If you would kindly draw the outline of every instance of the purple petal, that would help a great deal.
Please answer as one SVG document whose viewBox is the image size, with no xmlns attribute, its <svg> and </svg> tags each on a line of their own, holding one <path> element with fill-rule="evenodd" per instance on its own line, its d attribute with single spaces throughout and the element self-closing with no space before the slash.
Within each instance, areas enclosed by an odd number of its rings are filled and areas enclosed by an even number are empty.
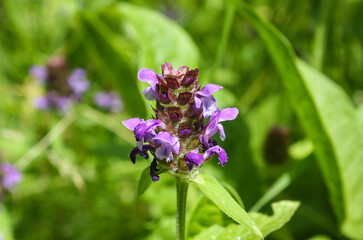
<svg viewBox="0 0 363 240">
<path fill-rule="evenodd" d="M 2 175 L 1 183 L 4 188 L 8 190 L 9 190 L 19 183 L 21 181 L 22 177 L 21 173 L 15 168 L 15 166 L 9 163 L 1 163 L 0 165 L 1 177 Z"/>
<path fill-rule="evenodd" d="M 36 108 L 43 110 L 49 109 L 50 107 L 50 103 L 47 97 L 39 97 L 34 99 L 33 104 Z"/>
<path fill-rule="evenodd" d="M 221 147 L 217 145 L 208 149 L 204 154 L 204 159 L 209 159 L 212 155 L 217 154 L 218 154 L 218 158 L 220 161 L 220 163 L 223 167 L 226 163 L 228 158 L 227 159 L 227 155 L 224 149 Z"/>
<path fill-rule="evenodd" d="M 142 119 L 136 118 L 132 118 L 127 120 L 122 121 L 122 124 L 127 128 L 132 131 L 134 131 L 135 127 L 141 122 L 144 120 Z"/>
<path fill-rule="evenodd" d="M 222 109 L 219 113 L 218 118 L 218 122 L 220 122 L 230 120 L 234 120 L 237 116 L 239 112 L 237 108 L 225 108 L 227 109 Z"/>
<path fill-rule="evenodd" d="M 155 158 L 154 158 L 150 166 L 150 174 L 152 178 L 152 181 L 157 182 L 155 181 L 159 181 L 159 175 L 157 173 L 158 169 L 157 168 L 157 162 Z"/>
<path fill-rule="evenodd" d="M 148 87 L 144 90 L 143 94 L 145 97 L 147 99 L 151 101 L 152 101 L 158 98 L 157 92 L 156 89 L 154 89 L 150 86 Z"/>
<path fill-rule="evenodd" d="M 203 98 L 199 98 L 197 95 L 195 98 L 195 104 L 196 108 L 200 109 L 199 108 L 201 107 Z"/>
<path fill-rule="evenodd" d="M 170 145 L 163 143 L 162 143 L 160 147 L 156 149 L 155 154 L 157 158 L 161 160 L 165 159 L 168 163 L 169 162 L 174 159 L 173 158 L 172 150 Z"/>
<path fill-rule="evenodd" d="M 68 78 L 68 83 L 72 90 L 75 94 L 81 94 L 88 90 L 89 86 L 89 81 L 85 79 L 85 72 L 84 70 L 79 68 L 79 69 L 74 70 Z"/>
<path fill-rule="evenodd" d="M 205 97 L 203 100 L 203 116 L 206 117 L 212 116 L 214 113 L 218 111 L 218 108 L 215 102 L 217 102 L 216 101 L 213 96 L 209 96 L 211 97 Z"/>
<path fill-rule="evenodd" d="M 139 141 L 141 141 L 144 137 L 149 138 L 146 140 L 150 140 L 150 134 L 152 139 L 156 134 L 155 131 L 155 128 L 160 126 L 164 126 L 164 123 L 161 121 L 157 119 L 152 119 L 145 121 L 141 122 L 134 128 L 134 132 L 136 140 Z M 144 141 L 145 143 L 145 138 Z"/>
<path fill-rule="evenodd" d="M 29 71 L 29 74 L 36 78 L 40 83 L 45 83 L 48 76 L 48 72 L 46 68 L 42 66 L 38 65 L 35 65 L 31 67 Z"/>
<path fill-rule="evenodd" d="M 150 158 L 149 157 L 148 153 L 146 152 L 152 150 L 153 148 L 149 145 L 143 145 L 140 150 L 139 147 L 135 147 L 131 152 L 129 156 L 130 156 L 131 161 L 135 164 L 136 160 L 136 155 L 138 154 L 146 159 Z"/>
<path fill-rule="evenodd" d="M 121 100 L 118 94 L 115 92 L 108 93 L 104 92 L 100 92 L 95 95 L 94 100 L 94 101 L 98 107 L 99 106 L 100 108 L 108 110 L 112 112 L 120 112 L 123 107 L 123 105 Z"/>
<path fill-rule="evenodd" d="M 142 68 L 138 73 L 138 79 L 141 81 L 146 82 L 150 84 L 152 89 L 154 90 L 156 89 L 156 85 L 158 82 L 157 75 L 153 70 L 149 69 Z"/>
<path fill-rule="evenodd" d="M 194 165 L 200 167 L 202 162 L 203 162 L 203 155 L 199 154 L 199 150 L 198 149 L 194 149 L 189 153 L 184 156 L 185 161 L 189 169 L 189 170 L 193 170 L 192 169 Z"/>
<path fill-rule="evenodd" d="M 210 96 L 215 92 L 220 90 L 224 88 L 223 87 L 218 85 L 212 84 L 209 84 L 205 85 L 203 89 L 197 92 L 196 91 L 196 95 L 203 96 Z"/>
<path fill-rule="evenodd" d="M 165 132 L 161 132 L 155 137 L 154 138 L 155 140 L 159 140 L 160 142 L 167 143 L 170 145 L 175 145 L 179 140 L 178 138 L 173 136 L 168 132 L 164 131 Z"/>
<path fill-rule="evenodd" d="M 60 97 L 58 98 L 57 98 L 55 102 L 57 109 L 61 111 L 62 112 L 66 112 L 70 109 L 72 104 L 70 99 L 67 97 Z"/>
<path fill-rule="evenodd" d="M 161 144 L 161 145 L 155 152 L 156 156 L 161 160 L 165 158 L 167 162 L 173 160 L 173 153 L 178 154 L 180 150 L 180 143 L 178 138 L 173 136 L 168 132 L 165 131 L 160 133 L 153 138 L 154 144 L 158 145 Z"/>
<path fill-rule="evenodd" d="M 218 127 L 219 135 L 222 141 L 224 141 L 226 137 L 225 135 L 224 128 L 222 124 L 218 124 L 217 127 Z"/>
</svg>

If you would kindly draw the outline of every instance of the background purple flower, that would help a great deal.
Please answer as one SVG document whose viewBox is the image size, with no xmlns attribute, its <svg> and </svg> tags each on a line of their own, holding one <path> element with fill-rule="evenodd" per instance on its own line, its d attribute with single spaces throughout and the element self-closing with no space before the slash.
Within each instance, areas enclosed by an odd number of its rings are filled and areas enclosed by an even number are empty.
<svg viewBox="0 0 363 240">
<path fill-rule="evenodd" d="M 50 103 L 47 97 L 46 96 L 44 97 L 38 97 L 33 100 L 33 103 L 34 107 L 39 108 L 37 109 L 45 110 L 50 108 Z"/>
<path fill-rule="evenodd" d="M 46 68 L 42 66 L 38 65 L 35 65 L 31 67 L 29 71 L 29 74 L 34 77 L 41 83 L 45 83 L 48 76 L 48 72 Z"/>
<path fill-rule="evenodd" d="M 15 168 L 15 166 L 9 163 L 0 163 L 0 168 L 1 184 L 6 190 L 10 190 L 11 189 L 21 181 L 22 177 L 21 173 Z"/>
<path fill-rule="evenodd" d="M 68 78 L 68 83 L 75 95 L 80 94 L 81 94 L 88 90 L 89 86 L 89 82 L 86 78 L 86 74 L 84 69 L 79 68 L 74 70 L 73 70 L 71 74 Z"/>
<path fill-rule="evenodd" d="M 119 96 L 116 92 L 109 92 L 111 93 L 104 92 L 100 92 L 96 94 L 94 98 L 94 103 L 95 101 L 96 105 L 105 110 L 108 110 L 112 112 L 119 112 L 122 110 L 123 106 L 123 104 Z"/>
</svg>

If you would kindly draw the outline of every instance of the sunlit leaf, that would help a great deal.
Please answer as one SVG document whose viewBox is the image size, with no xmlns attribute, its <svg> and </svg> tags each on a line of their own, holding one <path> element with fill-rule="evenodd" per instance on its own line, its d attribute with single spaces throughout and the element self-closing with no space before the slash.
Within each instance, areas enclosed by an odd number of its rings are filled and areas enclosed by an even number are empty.
<svg viewBox="0 0 363 240">
<path fill-rule="evenodd" d="M 255 221 L 262 233 L 264 237 L 265 237 L 272 232 L 278 230 L 288 222 L 289 222 L 292 217 L 299 206 L 299 202 L 293 201 L 280 201 L 272 204 L 273 215 L 271 216 L 259 213 L 249 213 L 250 217 Z M 200 237 L 204 237 L 204 239 L 209 239 L 228 240 L 232 239 L 247 240 L 254 240 L 259 239 L 247 229 L 239 225 L 235 224 L 231 224 L 224 228 L 220 226 L 216 225 L 204 230 L 197 236 L 193 239 L 203 239 Z"/>
<path fill-rule="evenodd" d="M 245 211 L 231 196 L 217 180 L 213 177 L 209 175 L 205 174 L 200 174 L 192 180 L 192 183 L 198 187 L 200 191 L 221 209 L 225 213 L 237 222 L 241 224 L 255 235 L 261 239 L 262 239 L 262 235 L 259 229 L 256 224 L 248 215 Z"/>
<path fill-rule="evenodd" d="M 363 185 L 361 184 L 363 176 L 363 136 L 359 129 L 356 112 L 351 102 L 342 89 L 326 77 L 302 62 L 298 62 L 287 39 L 273 26 L 258 16 L 250 6 L 241 1 L 233 1 L 238 7 L 238 11 L 251 22 L 265 43 L 289 94 L 291 103 L 299 118 L 308 136 L 313 142 L 322 172 L 329 190 L 330 198 L 339 222 L 343 222 L 343 230 L 346 235 L 353 237 L 359 237 L 363 235 L 363 212 L 356 210 L 360 205 L 363 199 Z"/>
<path fill-rule="evenodd" d="M 212 202 L 207 198 L 206 197 L 202 197 L 196 206 L 193 212 L 187 225 L 188 227 L 187 236 L 192 237 L 196 235 L 202 231 L 203 229 L 211 227 L 213 225 L 217 224 L 221 226 L 225 225 L 224 224 L 223 219 L 223 214 L 221 210 Z"/>
</svg>

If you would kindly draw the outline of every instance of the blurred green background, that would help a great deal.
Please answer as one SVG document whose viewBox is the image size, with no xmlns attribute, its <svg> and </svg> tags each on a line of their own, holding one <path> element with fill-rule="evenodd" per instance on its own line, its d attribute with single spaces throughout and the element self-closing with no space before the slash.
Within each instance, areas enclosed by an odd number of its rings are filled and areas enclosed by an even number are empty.
<svg viewBox="0 0 363 240">
<path fill-rule="evenodd" d="M 46 239 L 174 239 L 175 225 L 175 183 L 172 177 L 164 174 L 141 197 L 137 196 L 137 180 L 149 162 L 139 157 L 134 166 L 127 156 L 135 144 L 132 133 L 121 125 L 121 121 L 132 117 L 149 118 L 152 113 L 149 102 L 143 98 L 142 92 L 147 85 L 137 81 L 137 70 L 144 67 L 153 69 L 160 74 L 162 62 L 171 62 L 175 68 L 184 65 L 200 69 L 199 78 L 202 84 L 211 83 L 222 85 L 224 89 L 214 94 L 220 107 L 238 107 L 240 114 L 238 119 L 224 124 L 227 137 L 226 142 L 221 143 L 228 153 L 229 161 L 223 169 L 215 159 L 205 166 L 205 172 L 212 173 L 221 181 L 236 189 L 247 209 L 260 210 L 270 213 L 271 209 L 265 204 L 270 200 L 292 199 L 301 201 L 301 206 L 288 225 L 271 235 L 267 239 L 333 239 L 359 238 L 359 232 L 353 229 L 363 229 L 362 217 L 348 215 L 356 212 L 362 215 L 362 207 L 358 204 L 363 192 L 355 186 L 362 180 L 362 163 L 361 144 L 350 140 L 350 131 L 360 135 L 363 124 L 363 0 L 321 0 L 317 1 L 267 0 L 246 1 L 262 19 L 262 29 L 273 24 L 281 33 L 272 31 L 263 35 L 251 18 L 244 16 L 242 7 L 234 1 L 213 0 L 209 1 L 182 0 L 178 1 L 144 0 L 124 1 L 108 0 L 0 0 L 0 149 L 4 160 L 16 164 L 23 174 L 23 180 L 6 200 L 1 222 L 2 229 L 12 229 L 15 239 L 41 240 Z M 91 87 L 82 101 L 67 115 L 37 110 L 31 102 L 44 91 L 27 72 L 33 64 L 45 65 L 50 57 L 64 55 L 72 68 L 86 68 Z M 318 84 L 321 80 L 307 80 L 300 86 L 293 70 L 298 63 L 279 50 L 290 44 L 297 56 L 327 76 L 327 85 Z M 93 103 L 93 94 L 104 89 L 113 89 L 119 92 L 125 106 L 122 112 L 113 114 L 99 110 Z M 191 188 L 188 199 L 188 217 L 192 213 L 201 196 L 196 190 Z M 264 204 L 254 205 L 269 189 L 272 195 Z M 338 181 L 343 186 L 336 188 L 334 170 L 340 173 Z M 337 140 L 356 146 L 355 152 Z M 354 123 L 340 122 L 349 115 Z M 336 202 L 334 196 L 344 200 L 341 207 Z M 282 45 L 275 45 L 273 36 L 277 36 Z M 353 221 L 355 228 L 341 227 Z M 327 112 L 326 105 L 340 116 Z M 352 153 L 358 160 L 351 165 Z M 299 92 L 305 86 L 310 94 Z M 278 184 L 271 187 L 280 178 Z"/>
</svg>

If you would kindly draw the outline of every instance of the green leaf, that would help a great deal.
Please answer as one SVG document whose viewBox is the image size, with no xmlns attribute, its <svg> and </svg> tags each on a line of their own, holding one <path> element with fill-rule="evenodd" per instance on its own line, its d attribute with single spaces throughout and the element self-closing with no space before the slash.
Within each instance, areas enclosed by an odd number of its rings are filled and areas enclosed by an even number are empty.
<svg viewBox="0 0 363 240">
<path fill-rule="evenodd" d="M 249 213 L 249 216 L 255 221 L 262 233 L 264 237 L 265 237 L 272 232 L 277 230 L 284 226 L 292 217 L 299 206 L 299 202 L 293 201 L 281 201 L 272 204 L 273 215 L 271 216 L 259 213 Z M 206 239 L 210 239 L 227 240 L 233 239 L 254 240 L 259 239 L 247 229 L 240 226 L 236 224 L 229 224 L 223 231 L 221 226 L 215 225 L 203 231 L 197 236 L 193 239 L 203 239 L 202 236 Z M 215 238 L 211 238 L 214 234 Z"/>
<path fill-rule="evenodd" d="M 211 226 L 211 227 L 204 230 L 199 234 L 195 237 L 191 239 L 195 240 L 204 240 L 208 239 L 215 240 L 219 239 L 219 238 L 223 232 L 224 232 L 225 228 L 215 224 L 216 225 Z"/>
<path fill-rule="evenodd" d="M 241 224 L 255 235 L 261 239 L 263 238 L 261 233 L 255 222 L 251 219 L 247 213 L 231 196 L 217 180 L 213 177 L 209 175 L 205 174 L 200 174 L 192 180 L 192 183 L 198 187 L 200 191 L 222 210 L 225 213 L 230 217 L 237 222 Z"/>
<path fill-rule="evenodd" d="M 146 110 L 145 105 L 137 84 L 137 75 L 136 70 L 131 67 L 124 50 L 122 42 L 120 40 L 120 36 L 112 32 L 95 14 L 85 13 L 79 16 L 84 29 L 85 35 L 88 37 L 86 43 L 89 48 L 88 55 L 89 53 L 92 59 L 102 71 L 106 79 L 111 79 L 116 85 L 122 96 L 127 111 L 134 116 L 146 116 Z"/>
<path fill-rule="evenodd" d="M 145 67 L 157 70 L 160 69 L 161 64 L 165 62 L 171 62 L 174 67 L 183 66 L 187 65 L 193 67 L 197 67 L 199 56 L 199 51 L 196 45 L 188 33 L 177 24 L 171 20 L 156 11 L 126 3 L 120 3 L 118 9 L 118 10 L 131 25 L 135 33 L 136 37 L 141 49 L 140 60 L 140 67 Z"/>
<path fill-rule="evenodd" d="M 141 174 L 138 183 L 138 191 L 137 195 L 140 196 L 149 188 L 152 182 L 150 175 L 150 168 L 149 166 L 145 168 Z"/>
<path fill-rule="evenodd" d="M 319 164 L 329 191 L 330 199 L 339 223 L 342 223 L 343 232 L 348 236 L 357 238 L 363 236 L 363 211 L 357 211 L 363 200 L 363 160 L 363 135 L 360 130 L 356 112 L 351 102 L 342 89 L 325 76 L 297 59 L 287 39 L 272 25 L 259 17 L 249 5 L 241 1 L 233 1 L 237 6 L 239 13 L 249 20 L 264 41 L 282 79 L 284 85 L 288 93 L 293 107 L 308 136 L 312 140 Z"/>
<path fill-rule="evenodd" d="M 207 198 L 206 197 L 202 197 L 196 206 L 192 214 L 188 223 L 188 227 L 187 236 L 192 237 L 196 235 L 202 231 L 202 230 L 210 227 L 213 225 L 217 224 L 221 226 L 223 226 L 224 225 L 223 214 L 220 209 Z"/>
<path fill-rule="evenodd" d="M 305 159 L 294 163 L 287 171 L 278 178 L 263 196 L 251 209 L 251 211 L 258 211 L 266 204 L 270 201 L 290 185 L 308 166 L 313 163 L 313 157 L 309 157 Z"/>
</svg>

